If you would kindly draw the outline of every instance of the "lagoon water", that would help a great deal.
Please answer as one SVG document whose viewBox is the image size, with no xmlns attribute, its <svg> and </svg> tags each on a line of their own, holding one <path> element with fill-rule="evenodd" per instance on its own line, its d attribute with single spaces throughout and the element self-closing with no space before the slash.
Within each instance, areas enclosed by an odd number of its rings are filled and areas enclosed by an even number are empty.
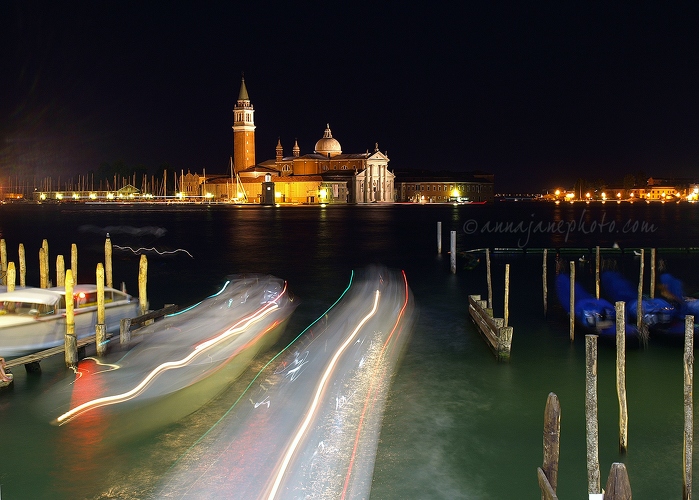
<svg viewBox="0 0 699 500">
<path fill-rule="evenodd" d="M 540 248 L 560 249 L 563 260 L 577 262 L 577 277 L 592 287 L 591 248 L 618 245 L 621 249 L 602 253 L 630 278 L 637 280 L 639 262 L 632 249 L 655 247 L 670 271 L 684 279 L 687 293 L 699 292 L 699 225 L 699 204 L 555 204 L 518 202 L 465 206 L 440 205 L 251 207 L 188 205 L 0 205 L 0 235 L 7 243 L 9 261 L 16 261 L 19 243 L 27 249 L 27 284 L 38 285 L 38 251 L 44 238 L 48 241 L 52 274 L 57 254 L 69 261 L 71 243 L 78 244 L 78 281 L 93 281 L 95 265 L 103 260 L 105 236 L 108 232 L 114 249 L 114 279 L 136 294 L 139 254 L 148 256 L 148 297 L 152 310 L 169 303 L 187 306 L 217 291 L 228 274 L 267 273 L 286 279 L 299 303 L 279 344 L 257 361 L 221 395 L 182 420 L 169 421 L 165 409 L 147 421 L 127 420 L 131 432 L 109 434 L 110 423 L 97 421 L 83 427 L 52 425 L 51 389 L 72 376 L 60 356 L 43 361 L 40 376 L 15 367 L 15 386 L 0 391 L 1 448 L 0 489 L 3 499 L 150 498 L 168 469 L 225 414 L 262 364 L 325 311 L 346 288 L 351 271 L 378 264 L 405 271 L 414 296 L 417 313 L 415 328 L 396 371 L 384 416 L 371 491 L 372 499 L 505 499 L 540 498 L 535 467 L 541 466 L 544 404 L 550 391 L 558 394 L 563 412 L 558 493 L 560 498 L 587 498 L 584 398 L 585 378 L 584 334 L 578 330 L 574 342 L 569 340 L 568 321 L 553 295 L 553 273 L 549 279 L 549 313 L 543 317 Z M 604 485 L 612 462 L 625 462 L 635 498 L 668 498 L 682 495 L 683 381 L 682 341 L 652 338 L 648 347 L 629 346 L 627 357 L 627 397 L 629 412 L 629 449 L 624 456 L 618 452 L 618 405 L 615 386 L 615 347 L 599 341 L 598 399 L 601 479 Z M 504 265 L 510 263 L 510 323 L 514 328 L 511 362 L 498 364 L 468 317 L 467 296 L 487 293 L 483 253 L 478 264 L 459 256 L 456 275 L 449 273 L 449 231 L 456 231 L 458 251 L 483 248 L 517 250 L 492 253 L 495 315 L 503 316 Z M 443 226 L 442 254 L 437 254 L 436 227 L 439 220 Z M 549 269 L 553 272 L 555 251 L 550 251 Z"/>
</svg>

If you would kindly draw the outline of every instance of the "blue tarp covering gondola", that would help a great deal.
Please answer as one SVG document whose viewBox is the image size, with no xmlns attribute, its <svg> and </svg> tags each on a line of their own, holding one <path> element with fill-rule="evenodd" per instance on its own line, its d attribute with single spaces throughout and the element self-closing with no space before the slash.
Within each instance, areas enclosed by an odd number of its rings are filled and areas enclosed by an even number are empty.
<svg viewBox="0 0 699 500">
<path fill-rule="evenodd" d="M 575 319 L 583 326 L 588 329 L 592 330 L 601 335 L 615 335 L 615 310 L 613 305 L 606 300 L 596 298 L 589 293 L 577 282 L 575 285 Z M 559 301 L 566 312 L 570 315 L 570 277 L 566 274 L 559 274 L 556 278 L 556 290 Z M 636 333 L 630 330 L 630 328 L 627 324 L 627 335 Z"/>
<path fill-rule="evenodd" d="M 630 317 L 635 319 L 638 311 L 638 292 L 634 287 L 631 282 L 620 273 L 616 271 L 604 271 L 601 275 L 601 284 L 604 295 L 613 302 L 621 301 L 626 303 L 626 309 Z M 674 320 L 678 309 L 673 304 L 662 298 L 651 298 L 643 296 L 642 299 L 642 307 L 643 321 L 647 326 L 652 327 L 659 324 L 667 324 Z"/>
</svg>

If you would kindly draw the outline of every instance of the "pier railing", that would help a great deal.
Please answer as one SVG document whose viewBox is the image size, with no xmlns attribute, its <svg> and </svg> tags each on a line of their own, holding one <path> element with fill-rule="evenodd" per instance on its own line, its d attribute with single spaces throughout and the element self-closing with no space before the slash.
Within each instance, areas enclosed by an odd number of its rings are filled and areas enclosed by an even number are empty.
<svg viewBox="0 0 699 500">
<path fill-rule="evenodd" d="M 65 343 L 58 346 L 6 361 L 6 367 L 10 368 L 24 365 L 27 372 L 41 372 L 39 362 L 49 357 L 65 352 Z M 126 327 L 130 339 L 131 327 L 135 325 L 143 326 L 178 310 L 178 305 L 170 304 L 161 309 L 147 312 L 147 313 L 134 318 L 121 319 L 121 329 L 120 334 L 123 335 Z M 77 340 L 77 347 L 80 354 L 78 357 L 84 357 L 84 350 L 89 346 L 96 343 L 96 335 L 91 335 Z"/>
</svg>

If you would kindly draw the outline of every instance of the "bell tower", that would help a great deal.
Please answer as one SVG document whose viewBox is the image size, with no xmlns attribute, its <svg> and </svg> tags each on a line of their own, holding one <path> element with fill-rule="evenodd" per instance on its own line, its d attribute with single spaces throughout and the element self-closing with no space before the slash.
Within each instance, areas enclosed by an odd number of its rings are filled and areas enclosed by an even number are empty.
<svg viewBox="0 0 699 500">
<path fill-rule="evenodd" d="M 235 170 L 237 172 L 251 166 L 255 165 L 255 140 L 254 109 L 250 101 L 245 83 L 244 77 L 242 77 L 239 95 L 236 104 L 233 110 L 234 117 L 233 130 L 233 157 Z"/>
</svg>

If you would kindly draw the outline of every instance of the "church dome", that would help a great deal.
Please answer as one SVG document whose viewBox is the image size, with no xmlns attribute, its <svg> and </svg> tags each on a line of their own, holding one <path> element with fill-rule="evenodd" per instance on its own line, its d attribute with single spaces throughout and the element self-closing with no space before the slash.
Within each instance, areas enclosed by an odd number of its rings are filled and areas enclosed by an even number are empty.
<svg viewBox="0 0 699 500">
<path fill-rule="evenodd" d="M 335 139 L 332 136 L 329 124 L 327 124 L 324 133 L 323 137 L 315 143 L 315 152 L 323 155 L 332 157 L 341 154 L 342 150 L 339 142 Z"/>
</svg>

